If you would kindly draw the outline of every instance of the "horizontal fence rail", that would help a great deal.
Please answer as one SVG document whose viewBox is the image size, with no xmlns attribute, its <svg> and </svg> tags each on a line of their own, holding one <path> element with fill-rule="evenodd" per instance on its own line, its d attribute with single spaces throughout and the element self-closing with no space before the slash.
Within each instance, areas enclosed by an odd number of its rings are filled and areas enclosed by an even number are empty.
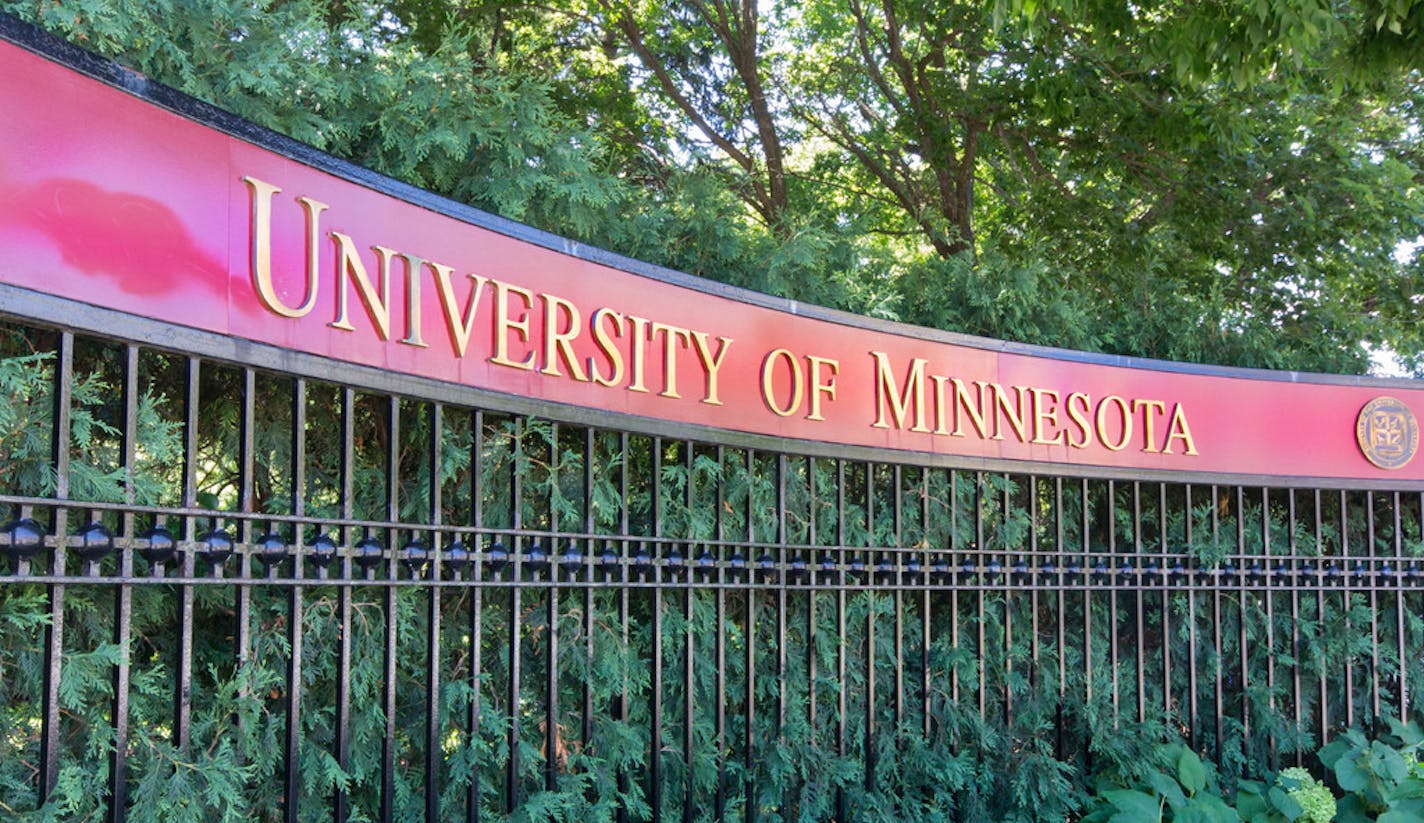
<svg viewBox="0 0 1424 823">
<path fill-rule="evenodd" d="M 932 808 L 971 820 L 995 802 L 952 766 L 992 752 L 1025 769 L 1111 756 L 1112 740 L 1181 737 L 1231 770 L 1296 763 L 1342 729 L 1420 715 L 1423 493 L 1335 488 L 1300 489 L 1027 474 L 817 456 L 639 434 L 432 401 L 15 321 L 0 326 L 0 379 L 9 395 L 0 425 L 3 658 L 0 799 L 8 815 L 55 803 L 116 821 L 184 790 L 245 790 L 261 819 L 486 819 L 514 812 L 637 820 L 856 819 L 876 813 L 913 818 Z"/>
</svg>

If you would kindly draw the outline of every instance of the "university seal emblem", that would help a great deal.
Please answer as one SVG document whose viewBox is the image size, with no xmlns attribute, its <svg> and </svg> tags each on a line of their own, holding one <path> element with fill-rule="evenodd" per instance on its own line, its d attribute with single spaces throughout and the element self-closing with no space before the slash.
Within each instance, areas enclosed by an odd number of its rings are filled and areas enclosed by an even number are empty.
<svg viewBox="0 0 1424 823">
<path fill-rule="evenodd" d="M 1363 407 L 1358 416 L 1356 430 L 1358 444 L 1365 457 L 1376 466 L 1388 470 L 1403 468 L 1413 457 L 1419 444 L 1419 425 L 1413 413 L 1405 403 L 1393 397 L 1381 396 L 1372 400 Z"/>
</svg>

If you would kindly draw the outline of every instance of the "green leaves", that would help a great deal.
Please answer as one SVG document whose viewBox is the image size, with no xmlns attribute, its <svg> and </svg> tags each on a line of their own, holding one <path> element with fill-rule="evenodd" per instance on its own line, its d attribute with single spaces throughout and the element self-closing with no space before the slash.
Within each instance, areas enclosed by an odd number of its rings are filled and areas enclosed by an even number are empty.
<svg viewBox="0 0 1424 823">
<path fill-rule="evenodd" d="M 1129 790 L 1116 790 L 1104 793 L 1103 798 L 1117 810 L 1109 819 L 1109 823 L 1157 823 L 1162 819 L 1161 802 L 1157 797 L 1141 792 Z"/>
<path fill-rule="evenodd" d="M 1392 720 L 1390 735 L 1372 741 L 1354 729 L 1320 750 L 1320 759 L 1332 772 L 1339 786 L 1348 795 L 1339 802 L 1339 817 L 1341 821 L 1364 820 L 1370 815 L 1379 815 L 1380 820 L 1398 821 L 1418 818 L 1424 811 L 1424 777 L 1418 770 L 1419 753 L 1424 744 L 1424 736 L 1416 723 Z"/>
<path fill-rule="evenodd" d="M 1272 786 L 1268 791 L 1268 799 L 1272 807 L 1283 815 L 1287 821 L 1295 821 L 1300 818 L 1304 810 L 1300 803 L 1290 794 L 1284 791 L 1278 786 Z"/>
<path fill-rule="evenodd" d="M 1184 747 L 1177 761 L 1177 779 L 1188 795 L 1194 795 L 1201 791 L 1206 786 L 1207 776 L 1205 768 L 1196 753 Z"/>
</svg>

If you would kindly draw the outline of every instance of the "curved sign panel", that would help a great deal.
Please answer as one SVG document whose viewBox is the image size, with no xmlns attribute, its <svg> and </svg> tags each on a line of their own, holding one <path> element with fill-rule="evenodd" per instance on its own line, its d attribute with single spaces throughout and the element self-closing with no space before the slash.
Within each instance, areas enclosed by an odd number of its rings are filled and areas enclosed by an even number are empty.
<svg viewBox="0 0 1424 823">
<path fill-rule="evenodd" d="M 0 273 L 0 282 L 143 316 L 359 364 L 563 404 L 783 438 L 974 458 L 1137 470 L 1403 481 L 1424 480 L 1424 459 L 1415 459 L 1424 392 L 1412 385 L 1191 367 L 1010 346 L 864 320 L 713 286 L 698 287 L 688 278 L 586 250 L 432 197 L 398 198 L 405 187 L 321 155 L 311 164 L 291 159 L 292 143 L 245 126 L 261 146 L 0 40 Z"/>
</svg>

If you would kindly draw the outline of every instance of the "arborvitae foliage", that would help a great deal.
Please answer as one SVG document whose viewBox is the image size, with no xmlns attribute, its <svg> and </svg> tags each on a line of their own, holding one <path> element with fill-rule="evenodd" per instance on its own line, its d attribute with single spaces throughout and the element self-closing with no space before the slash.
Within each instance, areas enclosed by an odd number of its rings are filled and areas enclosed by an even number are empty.
<svg viewBox="0 0 1424 823">
<path fill-rule="evenodd" d="M 221 526 L 246 542 L 268 529 L 307 544 L 322 530 L 348 546 L 365 536 L 399 547 L 417 525 L 477 526 L 510 551 L 632 556 L 634 585 L 604 587 L 442 588 L 439 599 L 438 752 L 425 751 L 432 588 L 418 586 L 342 588 L 317 578 L 302 588 L 300 797 L 302 820 L 326 820 L 336 788 L 348 791 L 354 820 L 371 819 L 380 806 L 388 625 L 396 628 L 394 798 L 398 820 L 423 816 L 425 769 L 438 768 L 442 817 L 459 816 L 473 782 L 485 810 L 503 808 L 512 721 L 521 757 L 519 819 L 609 820 L 618 807 L 648 819 L 652 750 L 661 758 L 661 803 L 676 815 L 690 784 L 698 819 L 710 816 L 719 788 L 733 820 L 756 804 L 759 819 L 826 820 L 843 801 L 852 820 L 1059 820 L 1086 811 L 1105 774 L 1131 782 L 1179 735 L 1217 761 L 1227 787 L 1239 774 L 1262 774 L 1316 750 L 1322 693 L 1332 730 L 1371 719 L 1372 690 L 1393 707 L 1401 665 L 1408 684 L 1424 683 L 1417 647 L 1424 623 L 1405 597 L 1348 583 L 1354 554 L 1421 555 L 1418 513 L 1382 495 L 1324 493 L 1321 519 L 1306 515 L 1312 495 L 1179 486 L 1082 481 L 820 460 L 611 432 L 442 406 L 439 461 L 432 460 L 433 405 L 356 392 L 351 407 L 351 500 L 342 500 L 343 387 L 306 383 L 304 489 L 293 489 L 294 379 L 254 374 L 250 494 L 257 521 L 235 518 L 243 492 L 243 371 L 204 360 L 197 371 L 195 489 L 202 517 L 147 512 L 182 505 L 188 359 L 145 349 L 137 356 L 136 441 L 131 475 L 123 464 L 124 348 L 79 336 L 73 347 L 69 480 L 72 500 L 136 504 L 139 514 L 68 508 L 70 530 L 94 517 L 121 535 L 161 522 L 178 534 Z M 132 819 L 276 819 L 281 815 L 292 589 L 212 581 L 192 586 L 191 745 L 174 741 L 182 586 L 165 582 L 131 586 L 128 769 Z M 115 585 L 74 583 L 65 589 L 59 785 L 43 809 L 34 810 L 47 597 L 44 588 L 9 581 L 0 588 L 0 810 L 25 819 L 97 820 L 103 808 L 112 744 L 113 673 L 125 650 L 115 642 Z M 48 521 L 56 476 L 50 448 L 59 338 L 48 331 L 7 327 L 0 375 L 7 392 L 0 443 L 5 494 L 41 499 L 32 515 Z M 810 570 L 840 545 L 879 582 L 907 556 L 976 566 L 954 589 L 848 592 L 761 588 L 650 588 L 638 580 L 681 575 L 705 555 L 721 561 L 803 561 Z M 1119 563 L 1167 550 L 1242 586 L 1114 590 Z M 1264 593 L 1257 583 L 1281 557 L 1319 556 L 1344 576 L 1329 589 Z M 1048 562 L 1069 567 L 1093 589 L 1028 592 L 1017 586 Z M 546 746 L 547 670 L 553 635 L 558 635 L 556 745 Z M 349 763 L 336 760 L 338 693 L 350 690 Z M 350 670 L 338 668 L 343 596 L 351 608 Z M 652 740 L 654 642 L 661 643 L 660 728 Z M 511 636 L 517 621 L 520 689 L 512 694 Z M 139 556 L 132 557 L 136 576 L 173 575 Z M 247 648 L 239 655 L 239 613 L 251 627 Z M 293 528 L 294 494 L 311 520 Z M 719 673 L 725 724 L 716 726 Z M 551 757 L 555 788 L 543 789 Z"/>
</svg>

